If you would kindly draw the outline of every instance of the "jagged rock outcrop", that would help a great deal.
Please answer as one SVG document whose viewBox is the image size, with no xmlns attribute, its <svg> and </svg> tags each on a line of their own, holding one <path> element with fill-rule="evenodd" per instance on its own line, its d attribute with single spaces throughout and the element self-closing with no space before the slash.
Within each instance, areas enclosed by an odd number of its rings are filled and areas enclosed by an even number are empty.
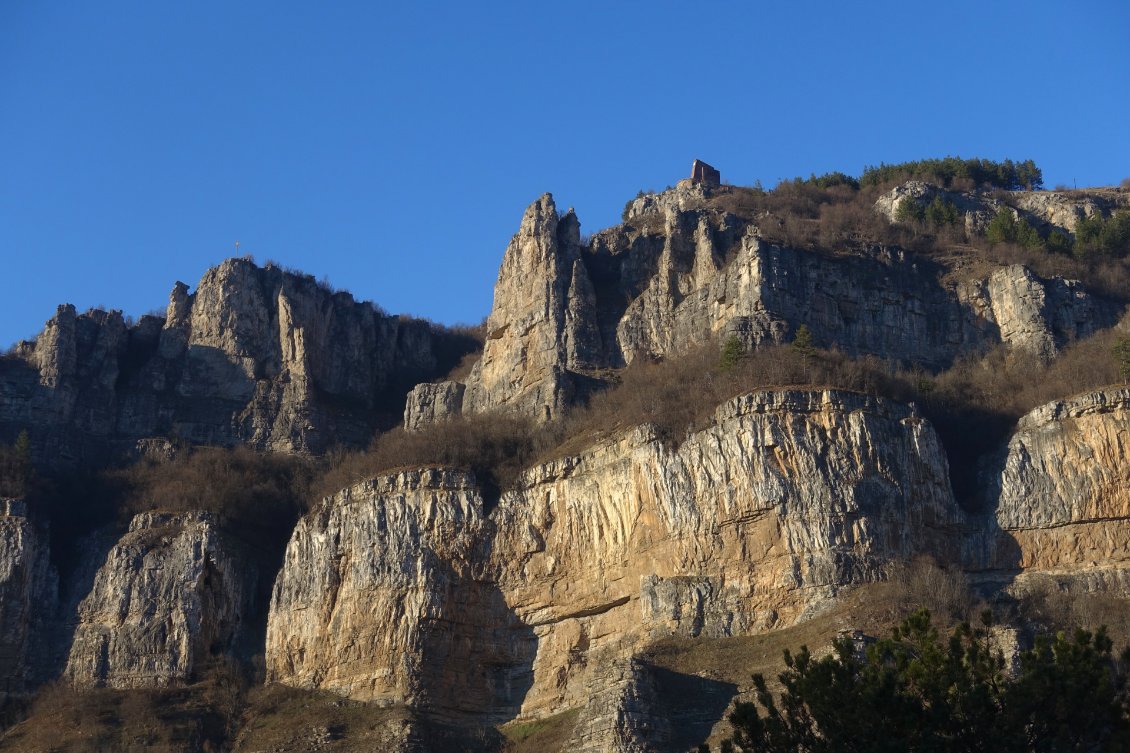
<svg viewBox="0 0 1130 753">
<path fill-rule="evenodd" d="M 674 187 L 658 193 L 643 193 L 626 205 L 623 218 L 627 223 L 651 216 L 661 216 L 672 211 L 685 211 L 703 206 L 710 197 L 729 192 L 727 187 L 712 186 L 701 182 L 682 180 Z"/>
<path fill-rule="evenodd" d="M 1080 219 L 1101 215 L 1118 205 L 1117 202 L 1093 195 L 1070 194 L 1057 191 L 1019 191 L 1010 193 L 1012 203 L 1040 225 L 1048 225 L 1060 228 L 1073 234 Z"/>
<path fill-rule="evenodd" d="M 1010 212 L 1017 218 L 1023 218 L 1033 226 L 1046 231 L 1053 228 L 1073 234 L 1080 219 L 1104 214 L 1128 204 L 1121 194 L 1106 191 L 1086 193 L 1069 193 L 1061 191 L 1011 191 L 993 195 L 975 192 L 949 190 L 923 181 L 913 180 L 895 187 L 878 198 L 875 203 L 876 210 L 892 222 L 897 221 L 899 208 L 903 201 L 912 202 L 921 210 L 938 198 L 954 206 L 961 215 L 966 231 L 970 233 L 983 233 L 995 215 L 1002 210 Z"/>
<path fill-rule="evenodd" d="M 1019 265 L 998 269 L 979 279 L 956 282 L 944 265 L 888 247 L 861 248 L 851 255 L 822 254 L 767 242 L 750 221 L 715 206 L 710 191 L 727 191 L 682 183 L 666 193 L 641 197 L 628 205 L 628 223 L 595 234 L 587 246 L 579 246 L 576 217 L 570 212 L 560 219 L 548 194 L 531 205 L 506 253 L 496 287 L 483 356 L 468 381 L 463 410 L 469 414 L 509 407 L 541 421 L 557 416 L 607 370 L 622 367 L 637 359 L 672 355 L 714 339 L 735 335 L 748 347 L 789 341 L 801 322 L 811 330 L 817 344 L 857 355 L 873 355 L 931 369 L 947 367 L 959 356 L 1001 344 L 1048 360 L 1067 342 L 1115 323 L 1120 306 L 1087 293 L 1078 282 L 1041 278 Z M 954 193 L 964 208 L 991 218 L 995 199 Z M 923 200 L 940 189 L 914 183 Z"/>
<path fill-rule="evenodd" d="M 488 545 L 482 496 L 468 473 L 439 469 L 407 472 L 355 485 L 331 498 L 299 524 L 291 540 L 272 596 L 266 650 L 268 680 L 303 687 L 329 690 L 357 699 L 389 704 L 406 703 L 449 718 L 473 712 L 501 721 L 514 716 L 526 690 L 534 647 L 531 632 L 512 615 L 497 588 L 482 578 L 483 558 L 476 550 Z"/>
<path fill-rule="evenodd" d="M 1004 455 L 985 480 L 996 503 L 995 522 L 1010 545 L 1011 559 L 995 563 L 999 567 L 1022 571 L 1027 574 L 1045 573 L 1080 577 L 1130 594 L 1130 483 L 1130 388 L 1088 394 L 1043 405 L 1021 419 Z"/>
<path fill-rule="evenodd" d="M 960 213 L 965 230 L 970 233 L 983 233 L 996 214 L 1004 207 L 1000 200 L 990 196 L 972 192 L 948 190 L 932 184 L 916 180 L 912 180 L 895 187 L 878 198 L 875 203 L 876 210 L 891 222 L 897 222 L 900 207 L 904 201 L 909 201 L 919 209 L 923 210 L 936 199 L 941 199 L 954 207 Z"/>
<path fill-rule="evenodd" d="M 135 515 L 127 533 L 112 548 L 95 576 L 93 587 L 78 607 L 77 624 L 63 676 L 78 687 L 157 688 L 184 683 L 208 658 L 228 652 L 235 638 L 247 606 L 250 579 L 254 578 L 245 561 L 236 563 L 211 513 L 170 513 L 152 512 Z"/>
<path fill-rule="evenodd" d="M 335 444 L 364 445 L 380 423 L 400 416 L 402 395 L 413 385 L 450 369 L 452 354 L 461 355 L 451 336 L 427 323 L 386 315 L 371 305 L 274 266 L 261 268 L 244 259 L 231 259 L 208 271 L 193 294 L 182 282 L 173 288 L 165 318 L 146 316 L 130 326 L 118 312 L 92 311 L 77 315 L 73 306 L 61 306 L 35 342 L 16 349 L 16 357 L 0 360 L 0 438 L 28 429 L 36 459 L 54 465 L 101 461 L 114 454 L 128 454 L 142 438 L 176 436 L 194 443 L 249 446 L 285 452 L 319 452 Z"/>
<path fill-rule="evenodd" d="M 652 753 L 658 750 L 669 750 L 672 735 L 671 721 L 657 713 L 658 701 L 654 678 L 637 658 L 617 661 L 613 659 L 597 681 L 588 687 L 588 700 L 579 716 L 579 721 L 563 749 L 577 753 Z"/>
<path fill-rule="evenodd" d="M 1090 296 L 1079 282 L 1060 278 L 1041 279 L 1024 266 L 1018 264 L 997 269 L 986 278 L 967 283 L 959 288 L 958 295 L 982 321 L 995 327 L 997 338 L 1015 351 L 1029 353 L 1046 362 L 1055 357 L 1062 345 L 1095 332 L 1097 328 L 1113 324 L 1118 309 L 1109 302 Z"/>
<path fill-rule="evenodd" d="M 22 499 L 0 499 L 0 704 L 12 696 L 20 696 L 32 690 L 37 681 L 42 679 L 42 637 L 57 595 L 57 579 L 49 561 L 47 543 L 43 534 L 27 517 L 26 505 Z"/>
<path fill-rule="evenodd" d="M 910 408 L 880 399 L 839 392 L 762 392 L 736 398 L 719 407 L 712 426 L 689 436 L 677 449 L 665 446 L 647 426 L 602 441 L 582 454 L 535 466 L 486 513 L 481 491 L 467 474 L 437 469 L 386 477 L 345 490 L 301 522 L 290 543 L 272 601 L 267 653 L 269 679 L 298 686 L 330 689 L 353 697 L 414 704 L 447 713 L 475 711 L 496 718 L 543 715 L 584 706 L 611 657 L 623 660 L 660 635 L 732 635 L 791 624 L 827 604 L 841 588 L 877 579 L 892 560 L 940 546 L 964 521 L 949 489 L 945 459 L 931 427 Z"/>
<path fill-rule="evenodd" d="M 582 302 L 592 294 L 580 256 L 579 222 L 571 210 L 560 217 L 550 194 L 544 195 L 527 209 L 519 228 L 505 252 L 495 289 L 494 303 L 486 324 L 487 336 L 480 361 L 474 367 L 464 399 L 465 409 L 472 413 L 511 407 L 546 419 L 560 415 L 571 400 L 575 388 L 568 372 L 575 369 L 586 348 L 598 348 L 598 343 L 590 343 L 592 330 L 584 319 L 569 315 L 570 303 Z"/>
<path fill-rule="evenodd" d="M 423 383 L 416 386 L 408 395 L 405 407 L 403 424 L 406 431 L 417 431 L 426 426 L 460 416 L 462 412 L 465 385 L 452 381 L 435 383 Z"/>
</svg>

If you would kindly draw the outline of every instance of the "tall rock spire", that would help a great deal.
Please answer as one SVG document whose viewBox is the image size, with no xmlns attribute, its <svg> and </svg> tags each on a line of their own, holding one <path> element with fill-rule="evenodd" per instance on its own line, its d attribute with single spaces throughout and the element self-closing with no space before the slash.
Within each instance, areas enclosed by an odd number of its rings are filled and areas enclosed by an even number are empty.
<svg viewBox="0 0 1130 753">
<path fill-rule="evenodd" d="M 592 287 L 581 260 L 579 222 L 572 210 L 559 216 L 551 194 L 545 194 L 527 208 L 519 228 L 507 247 L 496 284 L 492 310 L 487 322 L 487 337 L 482 357 L 471 376 L 464 404 L 466 412 L 481 412 L 501 407 L 511 407 L 543 420 L 555 416 L 569 403 L 573 387 L 568 367 L 589 361 L 594 342 L 580 341 L 597 332 L 592 316 Z"/>
</svg>

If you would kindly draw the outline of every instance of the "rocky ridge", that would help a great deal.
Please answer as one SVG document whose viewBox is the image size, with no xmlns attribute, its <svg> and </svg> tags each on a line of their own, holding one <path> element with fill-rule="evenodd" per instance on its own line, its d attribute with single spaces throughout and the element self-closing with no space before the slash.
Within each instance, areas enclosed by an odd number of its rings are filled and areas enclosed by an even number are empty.
<svg viewBox="0 0 1130 753">
<path fill-rule="evenodd" d="M 173 436 L 190 443 L 229 445 L 247 444 L 264 450 L 317 453 L 336 443 L 365 444 L 386 414 L 400 415 L 402 396 L 412 385 L 443 373 L 468 345 L 425 322 L 386 315 L 373 306 L 272 265 L 261 269 L 246 259 L 231 259 L 207 272 L 193 293 L 181 282 L 173 288 L 165 317 L 145 316 L 131 325 L 118 312 L 92 311 L 80 315 L 72 305 L 61 306 L 35 341 L 18 344 L 13 356 L 0 361 L 0 437 L 12 438 L 22 429 L 29 429 L 36 460 L 53 465 L 92 464 L 130 451 L 140 439 Z"/>
<path fill-rule="evenodd" d="M 506 252 L 496 286 L 483 355 L 467 381 L 462 411 L 471 414 L 507 407 L 542 421 L 560 416 L 570 404 L 585 397 L 606 370 L 622 367 L 637 359 L 670 356 L 708 340 L 735 336 L 748 348 L 789 341 L 800 324 L 808 326 L 818 345 L 938 369 L 962 355 L 1002 344 L 1049 361 L 1065 343 L 1114 324 L 1122 310 L 1118 304 L 1093 295 L 1076 282 L 1059 278 L 1043 279 L 1020 265 L 998 269 L 979 279 L 953 282 L 942 265 L 883 246 L 843 256 L 814 253 L 764 241 L 756 224 L 714 206 L 708 199 L 725 189 L 684 182 L 669 192 L 637 198 L 626 210 L 627 223 L 595 234 L 586 246 L 579 243 L 579 222 L 571 210 L 560 217 L 548 193 L 530 206 Z M 995 211 L 994 199 L 942 192 L 960 201 L 973 225 L 985 224 Z M 880 199 L 878 210 L 891 212 L 905 194 L 921 201 L 943 190 L 913 182 Z M 1067 217 L 1059 199 L 1029 202 L 1051 218 Z"/>
</svg>

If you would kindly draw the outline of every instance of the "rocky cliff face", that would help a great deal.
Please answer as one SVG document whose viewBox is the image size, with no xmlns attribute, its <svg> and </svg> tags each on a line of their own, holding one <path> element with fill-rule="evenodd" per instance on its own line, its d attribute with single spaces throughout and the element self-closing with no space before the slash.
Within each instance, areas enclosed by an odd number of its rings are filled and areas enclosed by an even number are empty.
<svg viewBox="0 0 1130 753">
<path fill-rule="evenodd" d="M 667 356 L 712 339 L 736 336 L 748 346 L 789 341 L 799 323 L 807 324 L 819 345 L 939 369 L 961 355 L 1001 344 L 1050 360 L 1066 342 L 1113 324 L 1121 310 L 1117 304 L 1092 296 L 1077 283 L 1057 278 L 1043 279 L 1021 266 L 1002 268 L 981 279 L 953 283 L 945 267 L 891 248 L 877 247 L 848 256 L 823 255 L 766 242 L 754 224 L 709 204 L 711 188 L 682 184 L 672 191 L 635 200 L 628 208 L 628 223 L 596 234 L 586 246 L 579 245 L 577 218 L 570 212 L 559 219 L 551 197 L 545 195 L 528 209 L 506 253 L 496 288 L 483 356 L 468 381 L 463 410 L 469 414 L 507 407 L 542 420 L 556 416 L 604 370 L 621 367 L 638 358 Z M 995 211 L 984 198 L 971 194 L 961 200 L 986 223 Z M 933 188 L 922 184 L 915 200 L 925 200 Z M 895 206 L 902 194 L 886 198 Z"/>
<path fill-rule="evenodd" d="M 78 607 L 77 622 L 64 674 L 68 681 L 79 687 L 144 688 L 166 687 L 183 683 L 210 658 L 229 652 L 245 612 L 253 575 L 233 559 L 220 534 L 214 517 L 208 513 L 141 513 L 134 518 L 127 533 L 112 548 L 95 576 L 93 587 Z"/>
<path fill-rule="evenodd" d="M 217 655 L 265 653 L 267 680 L 389 707 L 389 720 L 369 727 L 375 743 L 406 750 L 426 747 L 418 727 L 437 722 L 467 729 L 510 720 L 576 715 L 566 749 L 584 751 L 673 751 L 691 746 L 664 695 L 670 679 L 643 654 L 656 639 L 743 636 L 798 624 L 832 606 L 846 590 L 884 578 L 891 564 L 925 553 L 963 563 L 985 581 L 1021 589 L 1032 576 L 1049 576 L 1074 588 L 1130 595 L 1130 561 L 1125 533 L 1130 508 L 1130 391 L 1115 389 L 1046 404 L 1020 421 L 1010 442 L 984 464 L 990 510 L 978 518 L 957 508 L 945 455 L 931 426 L 912 406 L 841 391 L 765 390 L 726 400 L 708 422 L 673 443 L 648 426 L 618 427 L 571 454 L 536 463 L 502 496 L 460 468 L 408 468 L 355 484 L 322 501 L 293 531 L 271 597 L 266 639 L 244 650 L 258 576 L 216 516 L 204 513 L 147 513 L 136 517 L 123 537 L 81 563 L 91 578 L 71 577 L 76 591 L 61 609 L 42 534 L 18 501 L 0 507 L 0 698 L 46 680 L 37 635 L 57 637 L 68 681 L 80 687 L 157 688 L 187 683 Z M 483 355 L 466 382 L 421 383 L 410 393 L 402 416 L 409 431 L 471 413 L 512 410 L 543 420 L 558 417 L 613 369 L 731 335 L 750 345 L 787 342 L 806 323 L 818 344 L 935 368 L 997 344 L 1049 361 L 1065 343 L 1114 323 L 1119 308 L 1069 280 L 1041 278 L 1021 265 L 1001 267 L 960 283 L 946 266 L 881 246 L 846 254 L 819 253 L 768 242 L 755 221 L 718 208 L 727 188 L 681 183 L 676 189 L 632 201 L 625 224 L 581 241 L 578 219 L 545 195 L 528 208 L 500 269 Z M 444 373 L 452 344 L 430 326 L 389 316 L 299 276 L 233 259 L 208 272 L 195 290 L 176 285 L 165 316 L 128 323 L 118 314 L 61 307 L 38 338 L 0 360 L 0 441 L 29 427 L 35 456 L 63 466 L 101 459 L 126 447 L 145 457 L 170 458 L 178 449 L 168 438 L 302 453 L 366 440 L 412 384 Z M 1111 207 L 1079 205 L 1072 196 L 1025 194 L 1004 202 L 1069 231 L 1071 219 Z M 982 196 L 943 192 L 976 228 L 1004 206 Z M 335 733 L 323 726 L 298 732 L 271 749 L 328 749 Z M 907 184 L 878 207 L 889 213 L 904 199 L 929 202 L 941 189 Z M 715 721 L 735 687 L 704 682 L 687 692 L 714 692 Z M 73 636 L 40 629 L 62 612 L 73 617 Z M 260 749 L 245 734 L 234 749 Z"/>
<path fill-rule="evenodd" d="M 983 232 L 994 217 L 1005 205 L 997 198 L 972 192 L 952 191 L 921 181 L 913 180 L 892 189 L 878 198 L 875 203 L 875 209 L 892 223 L 897 221 L 900 208 L 905 201 L 924 211 L 936 198 L 951 205 L 959 212 L 967 232 Z"/>
<path fill-rule="evenodd" d="M 949 203 L 959 212 L 967 232 L 983 232 L 996 214 L 1001 211 L 1007 211 L 1017 218 L 1022 218 L 1034 227 L 1048 230 L 1054 228 L 1072 235 L 1080 219 L 1106 214 L 1126 205 L 1125 196 L 1115 193 L 1072 193 L 1061 191 L 1008 191 L 990 195 L 976 192 L 948 190 L 922 181 L 913 180 L 892 189 L 875 200 L 875 209 L 890 221 L 895 222 L 901 204 L 907 200 L 922 210 L 936 199 Z"/>
<path fill-rule="evenodd" d="M 50 615 L 44 606 L 54 604 L 57 590 L 57 579 L 49 563 L 47 543 L 43 534 L 28 518 L 25 503 L 18 499 L 0 499 L 0 704 L 10 697 L 26 694 L 43 678 L 42 665 L 44 647 L 41 641 Z"/>
<path fill-rule="evenodd" d="M 949 490 L 945 460 L 930 425 L 904 405 L 838 392 L 771 392 L 746 395 L 720 406 L 711 427 L 691 436 L 677 449 L 666 447 L 644 426 L 603 441 L 583 454 L 536 466 L 489 511 L 473 478 L 447 470 L 405 473 L 358 485 L 330 500 L 295 531 L 272 600 L 267 656 L 269 676 L 278 682 L 333 690 L 355 697 L 413 704 L 448 714 L 473 711 L 493 717 L 536 716 L 584 706 L 602 673 L 658 635 L 737 635 L 793 623 L 828 603 L 840 589 L 879 578 L 891 560 L 930 548 L 963 521 Z"/>
<path fill-rule="evenodd" d="M 126 450 L 145 437 L 172 436 L 205 444 L 243 444 L 284 452 L 318 452 L 335 443 L 364 444 L 385 415 L 398 416 L 406 390 L 446 369 L 455 345 L 427 323 L 389 316 L 345 293 L 334 293 L 309 278 L 234 258 L 208 271 L 193 294 L 181 282 L 173 289 L 165 319 L 148 316 L 129 326 L 118 312 L 77 314 L 73 306 L 61 306 L 36 341 L 17 348 L 16 355 L 0 363 L 0 435 L 12 435 L 28 428 L 37 459 L 57 464 L 100 460 L 113 450 Z"/>
<path fill-rule="evenodd" d="M 592 299 L 591 285 L 580 257 L 579 222 L 571 211 L 559 217 L 551 195 L 544 195 L 527 209 L 517 232 L 504 255 L 495 290 L 495 302 L 487 324 L 487 337 L 482 355 L 468 383 L 465 404 L 470 413 L 517 405 L 534 410 L 546 418 L 559 415 L 572 399 L 572 385 L 565 372 L 583 365 L 588 351 L 599 347 L 591 338 L 588 319 L 582 315 L 587 301 Z"/>
<path fill-rule="evenodd" d="M 489 545 L 482 497 L 471 476 L 461 472 L 438 469 L 407 472 L 359 484 L 326 501 L 320 510 L 303 520 L 292 537 L 272 598 L 267 637 L 267 679 L 303 687 L 332 690 L 348 697 L 390 704 L 407 703 L 448 717 L 475 712 L 490 718 L 512 718 L 527 686 L 533 644 L 529 632 L 511 615 L 497 588 L 484 581 L 481 548 Z"/>
<path fill-rule="evenodd" d="M 1089 588 L 1106 588 L 1130 594 L 1130 398 L 1130 390 L 1122 389 L 1084 395 L 1047 404 L 1022 418 L 1001 459 L 991 467 L 986 482 L 997 499 L 995 519 L 1003 534 L 1012 542 L 1011 560 L 997 564 L 1032 575 L 1045 574 L 1069 577 L 1089 583 Z"/>
<path fill-rule="evenodd" d="M 1039 191 L 1037 192 L 1011 192 L 1010 197 L 1017 208 L 1035 221 L 1034 226 L 1049 225 L 1074 233 L 1079 220 L 1108 212 L 1126 205 L 1122 196 L 1105 196 L 1072 194 L 1059 191 Z"/>
</svg>

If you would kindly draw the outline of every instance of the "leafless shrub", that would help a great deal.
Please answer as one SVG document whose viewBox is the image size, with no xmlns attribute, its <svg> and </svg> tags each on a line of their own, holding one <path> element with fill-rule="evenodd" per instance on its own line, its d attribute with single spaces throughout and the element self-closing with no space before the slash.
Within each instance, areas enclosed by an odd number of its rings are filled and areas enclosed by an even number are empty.
<svg viewBox="0 0 1130 753">
<path fill-rule="evenodd" d="M 898 619 L 924 607 L 942 621 L 956 621 L 968 618 L 975 610 L 977 603 L 966 574 L 955 567 L 940 564 L 928 556 L 919 556 L 907 562 L 895 562 L 889 569 L 885 588 L 875 589 L 875 601 L 880 604 L 885 603 L 892 617 Z"/>
<path fill-rule="evenodd" d="M 149 509 L 181 511 L 196 510 L 211 511 L 233 520 L 250 521 L 283 516 L 289 518 L 302 513 L 312 471 L 305 462 L 292 456 L 259 453 L 247 447 L 233 448 L 202 448 L 180 453 L 171 461 L 163 462 L 145 460 L 124 469 L 110 472 L 126 491 L 120 508 L 126 516 Z"/>
<path fill-rule="evenodd" d="M 1125 619 L 1130 603 L 1130 598 L 1121 593 L 1102 590 L 1087 592 L 1083 584 L 1050 576 L 1028 577 L 1017 591 L 1017 606 L 1020 618 L 1028 624 L 1051 631 L 1074 629 L 1081 626 L 1091 628 L 1106 626 L 1111 637 L 1118 644 L 1126 644 L 1130 639 L 1130 626 Z"/>
<path fill-rule="evenodd" d="M 535 428 L 528 420 L 508 415 L 485 415 L 459 419 L 431 426 L 422 431 L 410 433 L 398 428 L 378 436 L 366 451 L 336 452 L 329 460 L 328 466 L 314 487 L 314 493 L 319 497 L 331 494 L 360 480 L 399 469 L 442 466 L 470 470 L 478 476 L 481 483 L 488 487 L 507 488 L 515 484 L 518 475 L 533 459 L 538 440 L 556 427 Z"/>
</svg>

